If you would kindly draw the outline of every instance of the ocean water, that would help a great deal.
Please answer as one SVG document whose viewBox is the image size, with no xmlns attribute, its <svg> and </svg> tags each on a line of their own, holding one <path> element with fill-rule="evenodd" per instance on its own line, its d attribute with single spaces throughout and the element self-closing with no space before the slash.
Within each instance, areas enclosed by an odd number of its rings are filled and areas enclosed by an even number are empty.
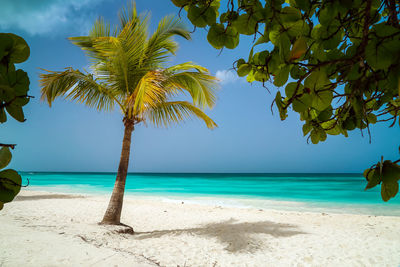
<svg viewBox="0 0 400 267">
<path fill-rule="evenodd" d="M 379 186 L 371 190 L 365 191 L 366 182 L 361 174 L 226 174 L 184 174 L 170 173 L 166 174 L 158 173 L 133 173 L 127 175 L 126 194 L 131 195 L 162 198 L 166 201 L 179 201 L 183 199 L 194 202 L 204 202 L 216 204 L 249 207 L 286 209 L 291 210 L 331 211 L 340 212 L 364 213 L 376 215 L 389 215 L 400 216 L 400 195 L 386 203 L 381 200 Z M 27 172 L 21 174 L 25 183 L 29 178 L 29 189 L 92 194 L 110 194 L 114 184 L 116 173 L 59 173 Z M 220 202 L 215 202 L 217 197 Z"/>
</svg>

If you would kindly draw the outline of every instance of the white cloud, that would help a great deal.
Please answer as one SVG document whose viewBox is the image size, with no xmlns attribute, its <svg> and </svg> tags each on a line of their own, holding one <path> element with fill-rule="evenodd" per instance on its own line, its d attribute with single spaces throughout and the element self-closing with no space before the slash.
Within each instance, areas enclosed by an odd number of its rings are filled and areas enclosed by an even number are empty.
<svg viewBox="0 0 400 267">
<path fill-rule="evenodd" d="M 0 17 L 0 30 L 21 30 L 33 35 L 40 35 L 49 34 L 54 35 L 66 30 L 71 31 L 77 34 L 87 33 L 94 20 L 98 15 L 93 13 L 93 6 L 104 0 L 1 0 Z"/>
<path fill-rule="evenodd" d="M 243 80 L 237 75 L 236 71 L 230 70 L 218 70 L 216 73 L 216 78 L 218 78 L 219 79 L 221 84 L 225 84 L 234 83 L 240 80 Z"/>
</svg>

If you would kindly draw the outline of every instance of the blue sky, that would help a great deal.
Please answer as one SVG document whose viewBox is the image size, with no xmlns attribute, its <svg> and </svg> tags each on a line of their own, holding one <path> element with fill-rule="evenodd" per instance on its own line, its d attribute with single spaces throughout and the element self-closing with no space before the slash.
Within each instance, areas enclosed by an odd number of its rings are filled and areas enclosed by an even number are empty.
<svg viewBox="0 0 400 267">
<path fill-rule="evenodd" d="M 207 113 L 218 123 L 219 128 L 210 131 L 199 121 L 193 120 L 165 129 L 138 125 L 133 134 L 129 172 L 361 172 L 368 166 L 377 162 L 382 154 L 387 159 L 399 159 L 400 131 L 398 126 L 389 129 L 387 123 L 371 127 L 372 145 L 366 135 L 362 137 L 359 131 L 351 132 L 349 139 L 342 136 L 329 136 L 326 142 L 316 145 L 308 144 L 302 134 L 302 123 L 296 113 L 290 112 L 287 121 L 280 121 L 277 111 L 272 115 L 270 107 L 277 88 L 269 85 L 272 94 L 258 84 L 250 85 L 231 72 L 232 62 L 240 57 L 247 58 L 252 39 L 242 39 L 238 49 L 219 51 L 214 49 L 206 42 L 206 32 L 198 28 L 192 36 L 192 41 L 177 39 L 181 47 L 171 64 L 193 61 L 206 67 L 222 80 L 216 107 Z M 40 100 L 38 77 L 41 68 L 52 70 L 61 70 L 66 67 L 85 68 L 89 64 L 81 50 L 68 42 L 67 37 L 85 35 L 96 18 L 100 16 L 116 24 L 118 11 L 127 1 L 97 0 L 3 0 L 0 12 L 0 31 L 17 33 L 26 39 L 31 48 L 31 55 L 28 61 L 18 66 L 28 72 L 31 81 L 30 94 L 36 97 L 25 107 L 27 122 L 19 123 L 11 119 L 1 126 L 1 143 L 17 143 L 11 167 L 23 171 L 88 171 L 113 172 L 117 170 L 123 134 L 122 117 L 118 110 L 111 113 L 101 113 L 78 104 L 59 100 L 50 108 Z M 165 15 L 178 13 L 178 9 L 168 0 L 137 0 L 137 10 L 151 12 L 152 28 Z M 184 12 L 182 18 L 191 29 Z"/>
</svg>

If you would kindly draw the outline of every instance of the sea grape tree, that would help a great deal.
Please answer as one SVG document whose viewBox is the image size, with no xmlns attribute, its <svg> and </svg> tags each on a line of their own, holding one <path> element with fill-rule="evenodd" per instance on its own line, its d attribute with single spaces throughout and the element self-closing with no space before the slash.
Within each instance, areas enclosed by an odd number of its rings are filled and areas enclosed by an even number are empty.
<svg viewBox="0 0 400 267">
<path fill-rule="evenodd" d="M 20 69 L 16 69 L 14 63 L 21 63 L 27 60 L 30 54 L 30 50 L 28 45 L 24 39 L 12 33 L 0 33 L 0 123 L 7 122 L 7 114 L 19 122 L 25 122 L 23 108 L 29 101 L 28 91 L 30 82 L 27 73 Z M 0 211 L 3 207 L 4 203 L 11 202 L 19 192 L 21 187 L 21 177 L 18 172 L 12 169 L 5 169 L 11 161 L 12 155 L 9 148 L 14 149 L 15 144 L 0 144 Z"/>
<path fill-rule="evenodd" d="M 247 59 L 235 59 L 234 66 L 239 76 L 246 77 L 248 82 L 258 82 L 268 89 L 268 81 L 278 88 L 274 101 L 282 120 L 286 120 L 288 108 L 297 112 L 304 123 L 302 129 L 305 136 L 315 144 L 326 140 L 328 135 L 343 135 L 347 137 L 349 131 L 357 129 L 370 136 L 370 125 L 380 122 L 388 122 L 392 128 L 400 124 L 400 29 L 399 18 L 400 2 L 393 0 L 267 0 L 226 0 L 221 5 L 220 0 L 171 0 L 181 10 L 186 10 L 188 18 L 194 26 L 208 29 L 207 40 L 216 49 L 233 49 L 239 45 L 240 36 L 250 35 L 254 40 Z M 385 202 L 397 194 L 400 175 L 399 161 L 382 161 L 366 170 L 364 174 L 368 182 L 366 190 L 382 183 L 381 190 L 382 198 Z"/>
</svg>

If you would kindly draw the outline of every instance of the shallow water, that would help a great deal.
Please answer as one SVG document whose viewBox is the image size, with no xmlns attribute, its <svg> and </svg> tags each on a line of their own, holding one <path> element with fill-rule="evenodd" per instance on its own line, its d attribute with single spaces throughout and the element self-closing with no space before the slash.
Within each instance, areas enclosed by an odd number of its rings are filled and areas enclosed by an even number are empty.
<svg viewBox="0 0 400 267">
<path fill-rule="evenodd" d="M 311 208 L 319 210 L 327 208 L 339 211 L 358 211 L 378 215 L 395 215 L 400 216 L 400 199 L 399 195 L 385 204 L 380 197 L 379 186 L 371 190 L 365 191 L 366 182 L 361 174 L 220 174 L 181 174 L 140 173 L 128 175 L 125 193 L 144 196 L 156 196 L 171 199 L 197 199 L 197 201 L 218 197 L 242 206 L 253 206 L 270 208 L 277 207 L 297 210 L 301 208 L 294 202 L 302 202 L 301 207 Z M 51 189 L 52 191 L 101 194 L 106 193 L 111 193 L 115 178 L 115 173 L 36 173 L 21 173 L 25 181 L 29 177 L 31 188 Z"/>
</svg>

